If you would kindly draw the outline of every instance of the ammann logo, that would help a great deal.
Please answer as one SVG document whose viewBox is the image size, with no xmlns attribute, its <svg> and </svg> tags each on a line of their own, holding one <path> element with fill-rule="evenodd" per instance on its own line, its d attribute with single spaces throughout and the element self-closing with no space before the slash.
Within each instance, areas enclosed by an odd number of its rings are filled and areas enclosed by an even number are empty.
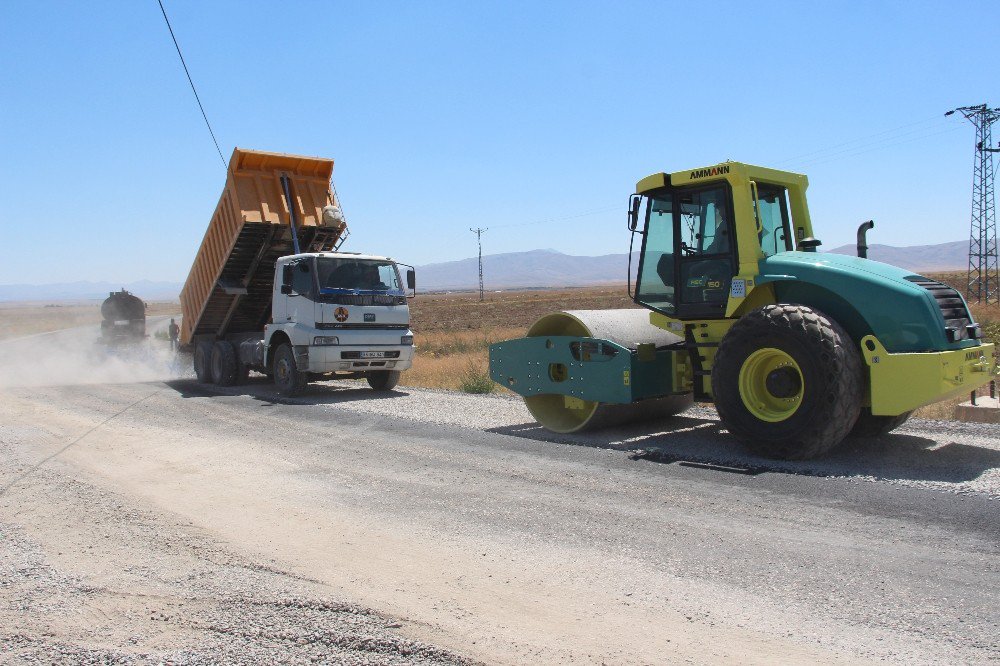
<svg viewBox="0 0 1000 666">
<path fill-rule="evenodd" d="M 721 166 L 713 167 L 709 169 L 705 169 L 695 170 L 690 173 L 690 179 L 694 179 L 728 174 L 731 168 L 727 165 L 723 165 Z"/>
</svg>

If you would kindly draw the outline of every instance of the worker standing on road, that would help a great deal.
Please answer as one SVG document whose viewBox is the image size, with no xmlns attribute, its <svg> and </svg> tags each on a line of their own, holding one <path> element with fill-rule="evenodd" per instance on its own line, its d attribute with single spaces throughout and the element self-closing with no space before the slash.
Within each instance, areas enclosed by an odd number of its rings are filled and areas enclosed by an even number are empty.
<svg viewBox="0 0 1000 666">
<path fill-rule="evenodd" d="M 178 345 L 179 331 L 179 327 L 173 318 L 171 318 L 170 323 L 168 327 L 168 334 L 170 342 L 170 346 L 171 350 L 176 350 Z"/>
</svg>

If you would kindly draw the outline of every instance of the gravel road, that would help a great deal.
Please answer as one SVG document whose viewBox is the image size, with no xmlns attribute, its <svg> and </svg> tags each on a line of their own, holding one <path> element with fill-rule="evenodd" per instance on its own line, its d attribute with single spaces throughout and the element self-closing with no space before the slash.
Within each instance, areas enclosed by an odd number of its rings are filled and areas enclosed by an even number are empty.
<svg viewBox="0 0 1000 666">
<path fill-rule="evenodd" d="M 1000 660 L 1000 518 L 1000 445 L 997 426 L 914 421 L 897 434 L 872 442 L 852 442 L 826 461 L 780 464 L 747 456 L 722 430 L 712 410 L 696 409 L 667 421 L 583 436 L 552 436 L 532 422 L 519 400 L 405 388 L 380 396 L 353 382 L 328 382 L 293 400 L 279 399 L 263 381 L 219 391 L 182 379 L 165 382 L 5 387 L 0 399 L 0 661 L 20 662 L 332 663 L 603 663 L 802 662 L 984 663 Z"/>
</svg>

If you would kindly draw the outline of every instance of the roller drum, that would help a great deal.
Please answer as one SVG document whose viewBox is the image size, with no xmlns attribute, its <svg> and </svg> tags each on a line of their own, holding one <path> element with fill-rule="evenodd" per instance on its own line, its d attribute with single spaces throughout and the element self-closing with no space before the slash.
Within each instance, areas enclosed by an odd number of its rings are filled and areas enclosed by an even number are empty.
<svg viewBox="0 0 1000 666">
<path fill-rule="evenodd" d="M 668 396 L 626 404 L 603 403 L 594 401 L 577 401 L 578 408 L 568 406 L 564 395 L 541 395 L 525 396 L 525 403 L 532 416 L 547 429 L 561 433 L 572 433 L 667 417 L 684 411 L 693 404 L 693 396 L 689 394 Z M 542 317 L 529 328 L 526 337 L 575 336 L 609 340 L 631 350 L 636 350 L 639 344 L 651 343 L 658 347 L 675 344 L 683 341 L 679 336 L 652 325 L 649 321 L 649 311 L 641 309 L 621 309 L 617 310 L 576 310 L 553 313 Z"/>
</svg>

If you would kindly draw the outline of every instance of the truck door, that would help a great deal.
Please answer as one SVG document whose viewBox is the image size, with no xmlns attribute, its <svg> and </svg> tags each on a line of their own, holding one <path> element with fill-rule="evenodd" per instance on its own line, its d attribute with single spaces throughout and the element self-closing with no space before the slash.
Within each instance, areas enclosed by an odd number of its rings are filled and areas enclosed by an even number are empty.
<svg viewBox="0 0 1000 666">
<path fill-rule="evenodd" d="M 314 278 L 314 273 L 311 259 L 304 258 L 299 260 L 290 262 L 278 271 L 281 286 L 275 290 L 272 313 L 275 324 L 302 322 L 311 326 L 315 323 L 315 306 L 314 297 L 315 293 Z"/>
</svg>

